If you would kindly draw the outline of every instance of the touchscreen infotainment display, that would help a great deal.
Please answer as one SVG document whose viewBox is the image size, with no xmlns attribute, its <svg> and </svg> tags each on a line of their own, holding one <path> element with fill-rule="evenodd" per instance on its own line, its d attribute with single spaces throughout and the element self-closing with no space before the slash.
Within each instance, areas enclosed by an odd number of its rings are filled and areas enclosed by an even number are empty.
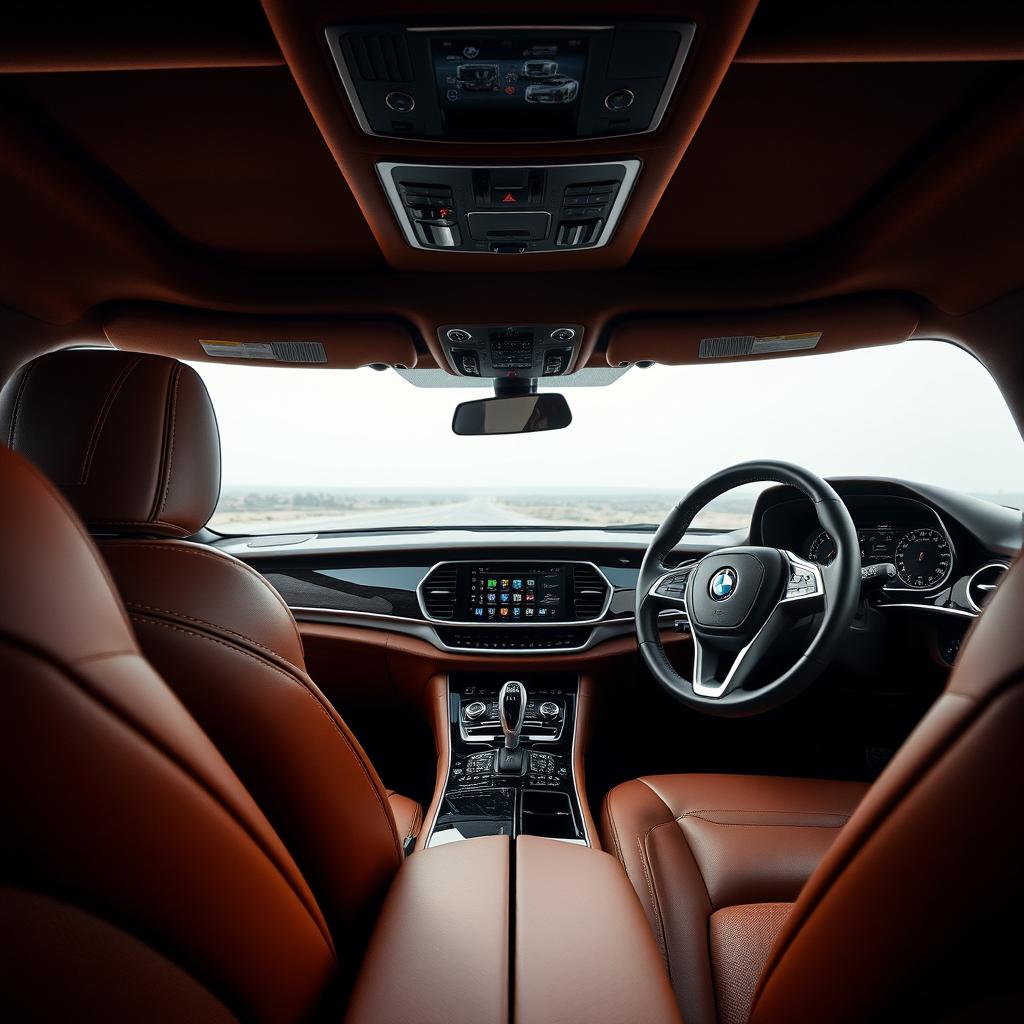
<svg viewBox="0 0 1024 1024">
<path fill-rule="evenodd" d="M 579 99 L 586 63 L 587 40 L 582 38 L 558 38 L 536 39 L 525 36 L 472 38 L 462 35 L 450 38 L 439 37 L 432 40 L 432 59 L 442 108 L 448 113 L 492 111 L 516 111 L 536 113 L 546 108 L 571 109 Z"/>
<path fill-rule="evenodd" d="M 523 564 L 499 564 L 495 566 L 471 566 L 469 570 L 467 620 L 477 622 L 487 622 L 499 624 L 540 623 L 565 621 L 567 616 L 566 595 L 566 569 L 562 566 Z"/>
</svg>

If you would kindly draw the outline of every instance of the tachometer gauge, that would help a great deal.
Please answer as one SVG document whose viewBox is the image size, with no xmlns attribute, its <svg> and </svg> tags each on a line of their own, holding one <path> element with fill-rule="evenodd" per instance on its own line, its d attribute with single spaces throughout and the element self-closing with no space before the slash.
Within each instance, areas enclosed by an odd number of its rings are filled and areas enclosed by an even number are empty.
<svg viewBox="0 0 1024 1024">
<path fill-rule="evenodd" d="M 895 563 L 899 577 L 910 588 L 927 589 L 937 586 L 945 580 L 951 569 L 951 553 L 948 542 L 943 533 L 934 529 L 925 528 L 908 531 L 898 542 L 895 553 Z"/>
<path fill-rule="evenodd" d="M 827 531 L 821 531 L 812 541 L 809 547 L 808 554 L 809 559 L 819 565 L 828 565 L 833 562 L 838 552 L 835 540 Z"/>
</svg>

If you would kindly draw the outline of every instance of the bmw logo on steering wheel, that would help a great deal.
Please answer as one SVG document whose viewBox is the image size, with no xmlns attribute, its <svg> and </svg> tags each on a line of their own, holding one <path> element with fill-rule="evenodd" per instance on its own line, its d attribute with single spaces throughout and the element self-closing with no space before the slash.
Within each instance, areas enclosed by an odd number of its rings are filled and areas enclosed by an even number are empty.
<svg viewBox="0 0 1024 1024">
<path fill-rule="evenodd" d="M 709 594 L 713 601 L 724 601 L 733 595 L 736 589 L 737 581 L 737 573 L 733 568 L 727 567 L 718 571 L 712 578 L 709 585 Z"/>
</svg>

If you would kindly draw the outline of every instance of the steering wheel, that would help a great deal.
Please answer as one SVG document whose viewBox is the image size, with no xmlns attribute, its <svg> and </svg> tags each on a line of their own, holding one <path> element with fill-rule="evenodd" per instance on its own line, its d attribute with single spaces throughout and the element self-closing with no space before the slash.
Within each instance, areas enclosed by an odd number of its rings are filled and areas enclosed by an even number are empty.
<svg viewBox="0 0 1024 1024">
<path fill-rule="evenodd" d="M 733 466 L 704 480 L 674 507 L 655 534 L 642 562 L 636 592 L 636 626 L 641 653 L 657 681 L 681 702 L 704 713 L 728 718 L 765 712 L 796 696 L 822 672 L 851 624 L 860 599 L 861 565 L 859 541 L 849 510 L 832 487 L 822 478 L 799 466 L 777 461 L 753 461 Z M 837 555 L 827 567 L 813 563 L 785 550 L 760 546 L 721 547 L 700 559 L 669 566 L 671 554 L 698 513 L 714 498 L 739 485 L 767 481 L 793 486 L 811 500 L 820 525 L 836 541 Z M 811 617 L 820 618 L 812 639 L 794 665 L 778 678 L 752 689 L 744 688 L 781 634 Z M 667 610 L 685 610 L 693 645 L 692 679 L 684 679 L 669 661 L 659 635 L 659 614 Z"/>
</svg>

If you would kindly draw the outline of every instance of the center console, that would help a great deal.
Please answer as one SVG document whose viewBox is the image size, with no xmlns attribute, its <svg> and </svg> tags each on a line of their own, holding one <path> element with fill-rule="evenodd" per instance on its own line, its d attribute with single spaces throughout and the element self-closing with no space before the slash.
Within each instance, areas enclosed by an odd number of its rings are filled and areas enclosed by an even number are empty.
<svg viewBox="0 0 1024 1024">
<path fill-rule="evenodd" d="M 480 674 L 451 674 L 448 684 L 449 759 L 442 792 L 423 844 L 426 848 L 486 835 L 536 835 L 582 845 L 591 845 L 588 824 L 583 811 L 574 760 L 579 689 L 578 677 L 570 674 L 527 673 L 514 679 Z"/>
</svg>

